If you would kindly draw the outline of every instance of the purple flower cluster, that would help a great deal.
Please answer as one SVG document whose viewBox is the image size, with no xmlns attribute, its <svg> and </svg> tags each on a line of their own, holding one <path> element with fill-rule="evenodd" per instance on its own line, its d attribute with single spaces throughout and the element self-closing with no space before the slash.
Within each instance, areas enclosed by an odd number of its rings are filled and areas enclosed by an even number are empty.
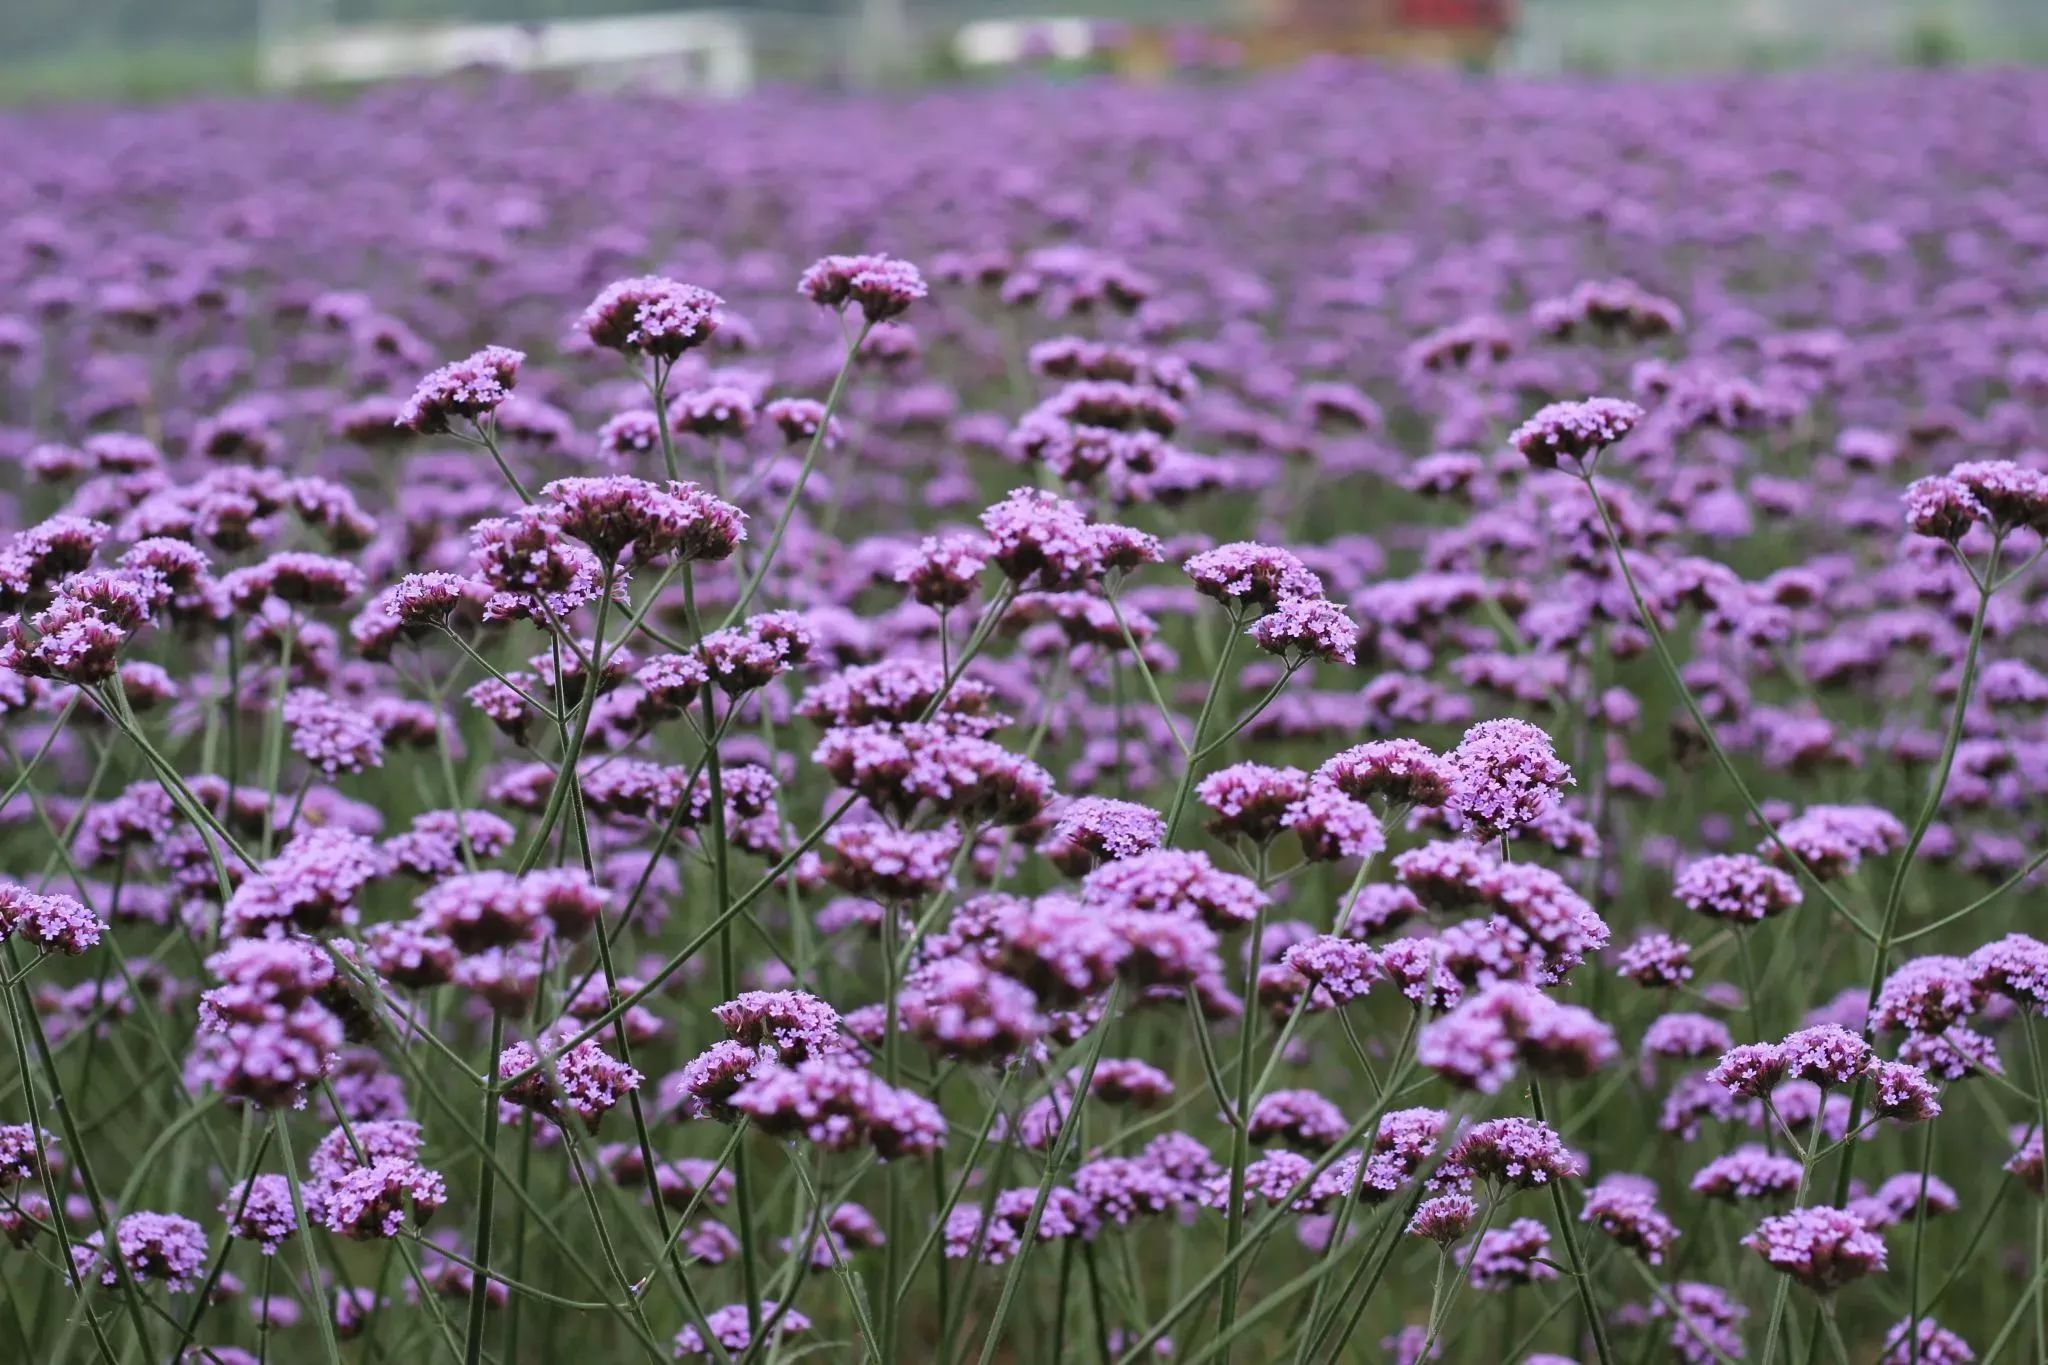
<svg viewBox="0 0 2048 1365">
<path fill-rule="evenodd" d="M 230 1361 L 311 1357 L 326 1330 L 402 1355 L 439 1336 L 491 1354 L 930 1355 L 1167 1357 L 1228 1336 L 1240 1354 L 1424 1356 L 1740 1360 L 1789 1323 L 1851 1360 L 1967 1360 L 1983 1314 L 2011 1355 L 2040 1266 L 1995 1210 L 2048 1185 L 2024 1053 L 2048 1001 L 2048 942 L 2030 932 L 2048 784 L 2048 353 L 2046 80 L 2020 69 L 1627 79 L 1433 75 L 1326 58 L 1241 77 L 1278 48 L 1104 27 L 1059 65 L 1192 65 L 1201 80 L 1021 80 L 688 104 L 483 71 L 316 100 L 197 101 L 0 115 L 0 714 L 8 723 L 0 972 L 23 1069 L 0 1098 L 0 1246 L 9 1251 L 19 1355 L 51 1359 L 180 1326 L 178 1352 Z M 1777 1311 L 1794 1279 L 1834 1300 Z M 1966 1207 L 1988 1230 L 1916 1229 Z"/>
</svg>

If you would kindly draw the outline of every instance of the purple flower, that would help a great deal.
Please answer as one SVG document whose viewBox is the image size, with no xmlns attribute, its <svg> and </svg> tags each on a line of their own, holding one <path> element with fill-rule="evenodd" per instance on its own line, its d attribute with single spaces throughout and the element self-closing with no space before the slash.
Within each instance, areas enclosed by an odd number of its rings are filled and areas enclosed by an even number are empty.
<svg viewBox="0 0 2048 1365">
<path fill-rule="evenodd" d="M 1418 1204 L 1405 1230 L 1408 1234 L 1436 1242 L 1441 1247 L 1446 1248 L 1464 1236 L 1477 1217 L 1477 1204 L 1471 1197 L 1460 1194 L 1449 1194 L 1427 1199 Z"/>
<path fill-rule="evenodd" d="M 1910 1123 L 1930 1120 L 1942 1112 L 1937 1089 L 1923 1068 L 1906 1062 L 1879 1061 L 1872 1064 L 1869 1072 L 1872 1082 L 1872 1112 L 1882 1117 Z"/>
<path fill-rule="evenodd" d="M 919 272 L 908 262 L 882 254 L 826 256 L 805 270 L 799 284 L 799 292 L 818 305 L 839 310 L 850 302 L 858 305 L 869 324 L 899 316 L 929 292 Z"/>
<path fill-rule="evenodd" d="M 1956 957 L 1932 956 L 1913 959 L 1901 965 L 1884 981 L 1869 1019 L 1873 1028 L 1937 1034 L 1975 1013 L 1983 1002 L 1979 976 L 1970 963 Z"/>
<path fill-rule="evenodd" d="M 1644 987 L 1659 988 L 1680 986 L 1693 977 L 1689 945 L 1666 934 L 1651 932 L 1639 937 L 1621 952 L 1617 961 L 1618 973 Z"/>
<path fill-rule="evenodd" d="M 298 1223 L 287 1176 L 266 1174 L 230 1187 L 219 1211 L 227 1218 L 230 1236 L 259 1243 L 263 1255 L 272 1255 L 297 1231 Z"/>
<path fill-rule="evenodd" d="M 1847 1085 L 1868 1070 L 1873 1059 L 1871 1048 L 1860 1038 L 1837 1025 L 1824 1024 L 1790 1033 L 1778 1046 L 1778 1055 L 1783 1075 L 1789 1079 L 1810 1081 L 1823 1087 Z"/>
<path fill-rule="evenodd" d="M 1308 1152 L 1324 1152 L 1342 1138 L 1348 1126 L 1339 1107 L 1318 1093 L 1308 1090 L 1280 1090 L 1267 1094 L 1254 1106 L 1247 1126 L 1250 1141 L 1256 1144 L 1276 1142 Z"/>
<path fill-rule="evenodd" d="M 1317 988 L 1315 998 L 1341 1005 L 1366 996 L 1378 971 L 1374 954 L 1366 944 L 1325 934 L 1292 946 L 1283 954 L 1283 961 L 1288 968 Z"/>
<path fill-rule="evenodd" d="M 989 559 L 1012 582 L 1050 591 L 1074 586 L 1099 576 L 1104 568 L 1101 543 L 1083 508 L 1046 490 L 1018 488 L 982 513 L 980 520 L 990 541 Z"/>
<path fill-rule="evenodd" d="M 128 1275 L 137 1280 L 159 1280 L 174 1293 L 189 1288 L 205 1264 L 207 1249 L 205 1234 L 197 1222 L 179 1215 L 140 1211 L 121 1218 L 115 1229 L 116 1245 Z M 121 1282 L 121 1273 L 105 1255 L 103 1234 L 96 1231 L 83 1244 L 72 1247 L 73 1262 L 81 1276 L 96 1279 L 109 1288 Z"/>
<path fill-rule="evenodd" d="M 1679 1234 L 1675 1225 L 1657 1208 L 1654 1189 L 1634 1177 L 1608 1177 L 1586 1192 L 1579 1221 L 1588 1223 L 1623 1247 L 1637 1251 L 1650 1265 L 1658 1265 Z"/>
<path fill-rule="evenodd" d="M 1888 1330 L 1882 1354 L 1878 1358 L 1877 1365 L 1970 1365 L 1978 1358 L 1963 1338 L 1926 1316 L 1901 1319 Z"/>
<path fill-rule="evenodd" d="M 1161 848 L 1109 863 L 1090 873 L 1082 885 L 1082 902 L 1092 909 L 1166 913 L 1197 919 L 1219 934 L 1250 924 L 1267 898 L 1250 879 L 1215 868 L 1205 853 Z"/>
<path fill-rule="evenodd" d="M 803 991 L 750 991 L 713 1008 L 712 1013 L 735 1041 L 750 1047 L 772 1046 L 783 1061 L 793 1063 L 839 1051 L 845 1046 L 839 1013 L 829 1004 Z"/>
<path fill-rule="evenodd" d="M 52 1136 L 25 1123 L 0 1125 L 0 1186 L 37 1181 L 50 1166 Z"/>
<path fill-rule="evenodd" d="M 1989 519 L 1990 514 L 1969 487 L 1954 478 L 1946 476 L 1927 476 L 1913 482 L 1902 497 L 1906 508 L 1905 523 L 1915 534 L 1953 543 L 1958 542 L 1976 523 Z"/>
<path fill-rule="evenodd" d="M 564 1108 L 578 1116 L 588 1130 L 595 1132 L 604 1115 L 640 1086 L 643 1076 L 639 1071 L 606 1053 L 594 1040 L 586 1040 L 557 1054 L 550 1051 L 544 1059 L 531 1044 L 519 1042 L 505 1048 L 498 1057 L 498 1075 L 502 1081 L 531 1072 L 503 1091 L 504 1101 L 560 1122 Z"/>
<path fill-rule="evenodd" d="M 992 547 L 979 537 L 956 533 L 947 535 L 924 537 L 916 551 L 906 557 L 894 572 L 894 580 L 904 586 L 912 600 L 943 612 L 973 599 Z"/>
<path fill-rule="evenodd" d="M 1522 1189 L 1545 1185 L 1554 1180 L 1572 1178 L 1584 1172 L 1583 1160 L 1565 1148 L 1555 1131 L 1541 1121 L 1515 1117 L 1484 1121 L 1467 1131 L 1452 1148 L 1447 1162 L 1468 1176 Z"/>
<path fill-rule="evenodd" d="M 1749 1310 L 1723 1290 L 1711 1285 L 1687 1281 L 1673 1285 L 1671 1296 L 1678 1309 L 1666 1340 L 1682 1365 L 1715 1365 L 1722 1359 L 1740 1359 L 1744 1350 L 1740 1327 Z M 1652 1301 L 1647 1310 L 1650 1318 L 1657 1321 L 1673 1314 L 1672 1308 L 1661 1298 Z"/>
<path fill-rule="evenodd" d="M 1714 1158 L 1695 1174 L 1690 1184 L 1692 1190 L 1707 1197 L 1729 1201 L 1770 1198 L 1794 1193 L 1800 1177 L 1800 1162 L 1789 1157 L 1774 1155 L 1754 1144 L 1745 1144 L 1730 1153 Z"/>
<path fill-rule="evenodd" d="M 1795 1208 L 1787 1213 L 1764 1219 L 1753 1232 L 1742 1239 L 1742 1245 L 1758 1253 L 1770 1266 L 1817 1293 L 1828 1294 L 1864 1276 L 1886 1268 L 1886 1247 L 1883 1238 L 1870 1230 L 1862 1220 L 1844 1210 L 1823 1206 Z"/>
<path fill-rule="evenodd" d="M 1751 1098 L 1766 1096 L 1785 1076 L 1787 1061 L 1778 1044 L 1739 1044 L 1727 1050 L 1708 1074 L 1708 1078 L 1734 1095 Z"/>
<path fill-rule="evenodd" d="M 1498 837 L 1540 819 L 1558 804 L 1560 789 L 1573 781 L 1570 769 L 1556 757 L 1549 736 L 1533 725 L 1512 718 L 1484 722 L 1469 729 L 1449 758 L 1453 781 L 1449 806 L 1483 832 Z"/>
<path fill-rule="evenodd" d="M 1687 865 L 1674 884 L 1674 895 L 1690 909 L 1714 918 L 1750 924 L 1799 906 L 1802 898 L 1796 882 L 1786 873 L 1746 854 L 1710 856 Z"/>
<path fill-rule="evenodd" d="M 76 957 L 99 944 L 105 925 L 75 898 L 60 893 L 38 894 L 16 883 L 0 883 L 0 942 L 13 936 L 45 953 Z"/>
<path fill-rule="evenodd" d="M 335 1234 L 355 1240 L 390 1239 L 398 1234 L 409 1204 L 416 1224 L 422 1224 L 446 1202 L 447 1192 L 443 1177 L 408 1158 L 376 1156 L 366 1164 L 359 1164 L 334 1178 L 319 1180 L 307 1187 L 305 1194 L 308 1219 Z"/>
<path fill-rule="evenodd" d="M 1590 469 L 1602 450 L 1622 439 L 1644 418 L 1643 408 L 1624 399 L 1589 398 L 1582 401 L 1557 402 L 1541 408 L 1511 434 L 1510 443 L 1535 468 L 1554 469 L 1566 463 L 1579 473 Z"/>
<path fill-rule="evenodd" d="M 911 973 L 904 983 L 899 1007 L 903 1025 L 930 1047 L 945 1056 L 983 1061 L 1009 1058 L 1038 1040 L 1047 1031 L 1047 1021 L 1039 1012 L 1037 999 L 1029 989 L 967 957 L 950 957 L 931 962 Z"/>
<path fill-rule="evenodd" d="M 841 1056 L 825 1056 L 787 1067 L 764 1070 L 733 1094 L 731 1105 L 764 1132 L 777 1136 L 801 1136 L 828 1151 L 844 1151 L 866 1144 L 883 1160 L 929 1155 L 944 1143 L 946 1125 L 938 1109 L 927 1100 L 883 1083 L 860 1065 Z"/>
<path fill-rule="evenodd" d="M 421 434 L 434 434 L 449 431 L 455 418 L 475 422 L 489 416 L 509 399 L 525 354 L 505 347 L 489 346 L 459 361 L 445 365 L 424 377 L 401 409 L 395 424 Z"/>
<path fill-rule="evenodd" d="M 1498 1292 L 1555 1279 L 1558 1273 L 1548 1262 L 1551 1234 L 1540 1222 L 1525 1218 L 1515 1220 L 1506 1227 L 1487 1230 L 1470 1253 L 1468 1278 L 1473 1288 L 1483 1292 Z"/>
<path fill-rule="evenodd" d="M 1322 580 L 1306 568 L 1297 556 L 1282 548 L 1249 542 L 1227 544 L 1192 556 L 1182 567 L 1201 593 L 1224 603 L 1269 610 L 1289 598 L 1321 599 L 1325 593 Z"/>
<path fill-rule="evenodd" d="M 1977 949 L 1966 962 L 1978 990 L 2009 999 L 2038 1013 L 2048 1013 L 2048 945 L 2028 935 L 2010 933 Z"/>
<path fill-rule="evenodd" d="M 619 280 L 607 286 L 583 312 L 577 328 L 597 347 L 650 357 L 672 363 L 685 352 L 708 341 L 724 320 L 721 311 L 723 300 L 706 290 L 662 277 L 644 276 Z"/>
<path fill-rule="evenodd" d="M 1417 1041 L 1417 1060 L 1454 1084 L 1492 1094 L 1510 1079 L 1517 1063 L 1546 1074 L 1584 1077 L 1613 1059 L 1619 1053 L 1612 1031 L 1584 1008 L 1558 1003 L 1529 986 L 1505 983 L 1488 987 L 1424 1027 Z"/>
<path fill-rule="evenodd" d="M 1428 748 L 1412 740 L 1396 739 L 1360 744 L 1337 753 L 1315 770 L 1314 780 L 1327 783 L 1354 799 L 1366 801 L 1376 797 L 1391 805 L 1442 806 L 1450 797 L 1454 774 L 1449 764 Z"/>
<path fill-rule="evenodd" d="M 384 737 L 372 714 L 316 689 L 296 689 L 286 697 L 281 715 L 290 732 L 291 748 L 332 778 L 343 772 L 358 773 L 383 765 Z"/>
<path fill-rule="evenodd" d="M 1734 1045 L 1726 1025 L 1719 1021 L 1696 1013 L 1677 1012 L 1659 1016 L 1643 1034 L 1642 1049 L 1648 1055 L 1691 1058 L 1721 1054 Z"/>
<path fill-rule="evenodd" d="M 1252 624 L 1246 632 L 1261 651 L 1283 657 L 1294 667 L 1313 658 L 1352 666 L 1360 634 L 1358 625 L 1349 618 L 1344 607 L 1320 597 L 1294 596 L 1281 598 L 1271 611 Z"/>
<path fill-rule="evenodd" d="M 1166 828 L 1163 816 L 1153 808 L 1132 802 L 1092 796 L 1075 797 L 1061 808 L 1050 835 L 1040 847 L 1062 870 L 1078 876 L 1098 863 L 1132 857 L 1161 846 Z"/>
</svg>

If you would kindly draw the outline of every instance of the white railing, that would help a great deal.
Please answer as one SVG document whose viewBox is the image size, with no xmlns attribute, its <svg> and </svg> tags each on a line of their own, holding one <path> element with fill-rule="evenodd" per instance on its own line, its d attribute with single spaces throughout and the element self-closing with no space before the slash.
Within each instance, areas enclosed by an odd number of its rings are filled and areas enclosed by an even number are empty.
<svg viewBox="0 0 2048 1365">
<path fill-rule="evenodd" d="M 679 93 L 731 96 L 744 93 L 754 85 L 756 69 L 754 45 L 747 24 L 738 16 L 713 11 L 686 14 L 606 17 L 531 24 L 378 25 L 322 28 L 267 38 L 259 52 L 259 76 L 266 85 L 275 88 L 437 75 L 478 66 L 517 71 L 555 70 L 576 72 L 594 83 L 631 83 Z"/>
</svg>

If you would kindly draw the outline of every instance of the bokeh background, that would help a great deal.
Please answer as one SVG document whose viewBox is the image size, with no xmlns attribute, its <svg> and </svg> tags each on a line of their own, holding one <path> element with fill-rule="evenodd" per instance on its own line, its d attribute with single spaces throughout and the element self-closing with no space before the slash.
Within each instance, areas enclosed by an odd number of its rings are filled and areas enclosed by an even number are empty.
<svg viewBox="0 0 2048 1365">
<path fill-rule="evenodd" d="M 894 84 L 994 74 L 1021 63 L 1058 70 L 1116 68 L 1144 76 L 1192 66 L 1272 65 L 1314 50 L 1348 51 L 1533 72 L 1763 69 L 1822 64 L 2048 62 L 2048 4 L 2040 0 L 1075 0 L 765 0 L 696 4 L 671 0 L 8 0 L 0 6 L 0 101 L 158 98 L 190 93 L 330 84 L 474 64 L 556 67 L 582 83 L 645 84 L 668 90 L 736 94 L 766 83 Z"/>
</svg>

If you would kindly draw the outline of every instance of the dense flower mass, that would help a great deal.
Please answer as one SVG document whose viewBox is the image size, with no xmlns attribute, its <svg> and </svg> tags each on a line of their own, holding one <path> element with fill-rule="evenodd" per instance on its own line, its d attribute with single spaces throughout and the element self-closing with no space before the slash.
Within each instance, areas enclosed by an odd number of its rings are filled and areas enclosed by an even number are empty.
<svg viewBox="0 0 2048 1365">
<path fill-rule="evenodd" d="M 1955 1361 L 2036 1356 L 2044 1161 L 2034 1035 L 2048 1007 L 2048 941 L 2037 921 L 2048 788 L 2048 274 L 2048 80 L 2017 69 L 1635 79 L 1426 73 L 1329 57 L 1263 70 L 1293 46 L 1183 32 L 1057 26 L 1046 78 L 701 100 L 482 72 L 373 90 L 0 115 L 0 1056 L 0 1337 L 10 1358 L 926 1360 Z M 1201 76 L 1132 83 L 1075 69 L 1126 42 L 1118 61 Z M 1470 6 L 1398 5 L 1402 28 L 1437 32 Z"/>
</svg>

